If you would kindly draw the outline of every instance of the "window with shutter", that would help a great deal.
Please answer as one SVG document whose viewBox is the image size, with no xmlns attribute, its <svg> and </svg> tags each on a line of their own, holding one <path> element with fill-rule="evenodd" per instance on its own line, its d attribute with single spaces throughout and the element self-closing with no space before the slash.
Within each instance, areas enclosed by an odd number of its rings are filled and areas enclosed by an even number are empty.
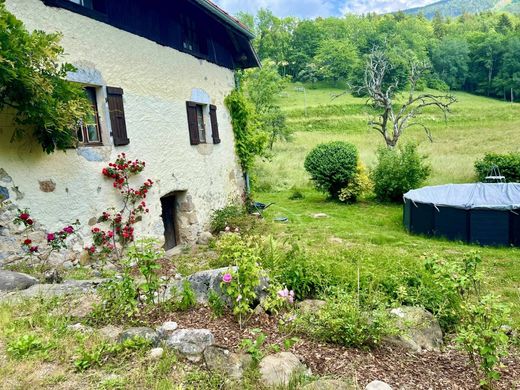
<svg viewBox="0 0 520 390">
<path fill-rule="evenodd" d="M 115 147 L 129 144 L 129 140 L 127 134 L 123 102 L 123 91 L 121 88 L 113 87 L 107 87 L 107 95 L 113 139 Z"/>
<path fill-rule="evenodd" d="M 215 105 L 210 105 L 210 117 L 212 133 L 213 143 L 218 145 L 221 141 L 219 136 L 219 132 L 218 125 L 216 109 L 217 109 Z"/>
<path fill-rule="evenodd" d="M 196 145 L 200 144 L 199 128 L 198 121 L 198 115 L 197 104 L 193 102 L 188 101 L 186 104 L 187 111 L 188 125 L 190 140 L 191 145 Z"/>
</svg>

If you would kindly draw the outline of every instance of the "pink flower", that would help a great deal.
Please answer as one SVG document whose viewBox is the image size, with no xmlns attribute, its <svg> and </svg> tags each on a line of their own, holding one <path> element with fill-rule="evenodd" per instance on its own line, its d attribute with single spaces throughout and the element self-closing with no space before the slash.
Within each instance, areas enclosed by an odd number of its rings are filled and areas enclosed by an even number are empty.
<svg viewBox="0 0 520 390">
<path fill-rule="evenodd" d="M 49 242 L 54 240 L 55 238 L 55 234 L 53 233 L 49 233 L 47 236 L 47 241 L 49 241 Z"/>
<path fill-rule="evenodd" d="M 68 226 L 64 228 L 63 231 L 68 234 L 72 234 L 74 231 L 74 230 L 73 226 Z"/>
<path fill-rule="evenodd" d="M 229 232 L 231 230 L 229 226 L 226 226 L 225 229 L 226 232 Z"/>
<path fill-rule="evenodd" d="M 225 283 L 230 283 L 232 280 L 232 275 L 229 273 L 227 273 L 223 275 L 222 281 Z"/>
<path fill-rule="evenodd" d="M 239 228 L 237 226 L 234 231 L 237 233 L 239 232 Z"/>
<path fill-rule="evenodd" d="M 236 299 L 236 302 L 238 302 L 242 299 L 242 295 L 239 294 Z"/>
</svg>

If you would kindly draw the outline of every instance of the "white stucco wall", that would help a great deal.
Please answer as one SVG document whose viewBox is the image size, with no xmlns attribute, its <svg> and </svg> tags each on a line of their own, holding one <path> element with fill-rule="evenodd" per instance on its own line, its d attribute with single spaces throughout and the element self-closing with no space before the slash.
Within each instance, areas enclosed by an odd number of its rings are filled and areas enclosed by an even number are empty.
<svg viewBox="0 0 520 390">
<path fill-rule="evenodd" d="M 89 230 L 88 220 L 97 217 L 106 207 L 116 205 L 118 199 L 109 181 L 102 178 L 101 169 L 119 153 L 124 152 L 131 158 L 145 159 L 147 166 L 140 179 L 152 178 L 156 184 L 147 200 L 151 212 L 136 228 L 146 234 L 163 235 L 160 197 L 174 191 L 185 191 L 191 196 L 196 216 L 192 216 L 190 228 L 194 234 L 202 231 L 207 225 L 212 210 L 223 207 L 231 199 L 239 197 L 243 188 L 243 180 L 234 152 L 234 141 L 229 115 L 224 105 L 224 97 L 234 88 L 234 76 L 232 71 L 77 14 L 58 8 L 47 7 L 40 0 L 7 0 L 6 7 L 23 21 L 29 30 L 59 31 L 63 33 L 62 44 L 65 50 L 65 60 L 80 68 L 76 79 L 98 85 L 106 85 L 123 88 L 126 123 L 130 145 L 114 148 L 109 136 L 109 117 L 102 90 L 98 94 L 104 147 L 88 147 L 45 155 L 39 145 L 26 140 L 20 143 L 10 143 L 11 132 L 7 124 L 12 116 L 9 112 L 0 113 L 0 167 L 10 177 L 0 175 L 0 185 L 9 189 L 11 198 L 21 207 L 29 207 L 33 215 L 50 229 L 56 229 L 78 217 L 86 234 Z M 209 97 L 211 104 L 217 105 L 217 111 L 221 143 L 190 146 L 185 102 L 193 97 Z M 53 192 L 42 192 L 38 182 L 42 180 L 53 180 L 57 185 Z"/>
</svg>

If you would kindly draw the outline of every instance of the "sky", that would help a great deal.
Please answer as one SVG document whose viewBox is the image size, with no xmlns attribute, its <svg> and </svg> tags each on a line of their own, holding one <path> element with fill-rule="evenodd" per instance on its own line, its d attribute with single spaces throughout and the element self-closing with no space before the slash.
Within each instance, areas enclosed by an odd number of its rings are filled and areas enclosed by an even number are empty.
<svg viewBox="0 0 520 390">
<path fill-rule="evenodd" d="M 348 13 L 354 13 L 359 14 L 371 12 L 383 13 L 396 11 L 402 9 L 417 7 L 432 3 L 439 0 L 330 0 L 212 0 L 225 10 L 232 14 L 235 14 L 240 11 L 255 13 L 260 8 L 266 8 L 272 11 L 276 15 L 280 17 L 291 16 L 296 16 L 300 18 L 314 18 L 320 16 L 324 17 L 329 16 L 338 16 Z"/>
</svg>

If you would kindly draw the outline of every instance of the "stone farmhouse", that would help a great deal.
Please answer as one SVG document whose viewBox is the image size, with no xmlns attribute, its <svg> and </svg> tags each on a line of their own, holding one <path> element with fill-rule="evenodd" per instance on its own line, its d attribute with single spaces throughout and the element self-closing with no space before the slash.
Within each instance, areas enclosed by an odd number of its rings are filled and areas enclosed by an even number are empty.
<svg viewBox="0 0 520 390">
<path fill-rule="evenodd" d="M 101 169 L 123 152 L 130 158 L 144 160 L 147 165 L 140 179 L 150 178 L 156 183 L 147 200 L 150 211 L 137 226 L 142 235 L 164 237 L 166 250 L 185 243 L 193 243 L 207 229 L 211 212 L 244 195 L 244 179 L 236 155 L 230 118 L 223 101 L 235 86 L 234 70 L 258 66 L 259 62 L 251 45 L 252 35 L 242 24 L 208 0 L 6 0 L 6 8 L 24 22 L 28 30 L 42 30 L 48 32 L 61 32 L 66 61 L 73 64 L 78 70 L 68 76 L 70 80 L 83 84 L 96 115 L 90 122 L 78 126 L 79 147 L 47 156 L 32 140 L 10 143 L 13 112 L 0 112 L 0 193 L 21 208 L 27 207 L 50 230 L 59 228 L 64 224 L 79 219 L 85 236 L 102 211 L 117 204 L 119 194 L 102 178 Z"/>
</svg>

